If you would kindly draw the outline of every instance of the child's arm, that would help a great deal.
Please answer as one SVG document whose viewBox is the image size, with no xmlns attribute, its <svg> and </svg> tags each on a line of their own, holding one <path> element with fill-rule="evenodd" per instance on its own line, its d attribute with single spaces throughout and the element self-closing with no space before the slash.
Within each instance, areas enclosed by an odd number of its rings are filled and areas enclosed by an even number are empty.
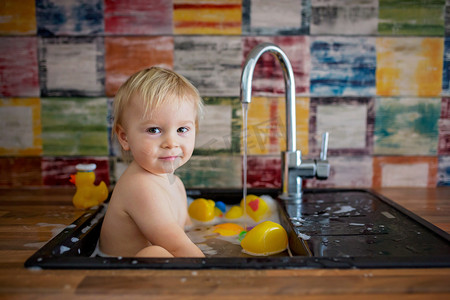
<svg viewBox="0 0 450 300">
<path fill-rule="evenodd" d="M 161 232 L 162 234 L 158 235 L 153 239 L 153 243 L 160 246 L 164 248 L 169 252 L 175 257 L 205 257 L 201 250 L 192 242 L 181 227 L 178 224 L 175 223 L 171 224 L 165 224 L 169 226 L 162 228 Z"/>
</svg>

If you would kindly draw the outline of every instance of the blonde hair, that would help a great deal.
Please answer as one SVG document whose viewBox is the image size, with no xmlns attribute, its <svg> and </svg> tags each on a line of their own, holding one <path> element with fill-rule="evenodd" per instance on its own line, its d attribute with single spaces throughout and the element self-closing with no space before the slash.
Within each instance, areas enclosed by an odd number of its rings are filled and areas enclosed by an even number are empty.
<svg viewBox="0 0 450 300">
<path fill-rule="evenodd" d="M 141 98 L 143 103 L 144 114 L 150 113 L 157 108 L 174 100 L 178 101 L 178 104 L 184 101 L 192 101 L 196 108 L 197 112 L 196 123 L 196 127 L 198 127 L 198 123 L 203 114 L 203 102 L 198 91 L 185 77 L 170 70 L 158 67 L 153 67 L 139 71 L 132 75 L 119 89 L 114 99 L 113 106 L 114 121 L 112 130 L 114 136 L 117 126 L 121 124 L 123 112 L 133 97 L 137 96 Z"/>
<path fill-rule="evenodd" d="M 134 74 L 125 81 L 116 93 L 113 104 L 113 122 L 111 138 L 114 139 L 119 125 L 122 125 L 123 112 L 133 98 L 139 97 L 143 105 L 144 115 L 155 110 L 162 105 L 169 104 L 180 104 L 185 101 L 191 101 L 196 107 L 196 116 L 195 125 L 198 130 L 198 124 L 203 115 L 203 101 L 197 89 L 185 77 L 170 70 L 158 67 L 153 67 L 139 71 Z M 130 151 L 124 151 L 122 148 L 122 154 L 123 158 L 126 162 L 130 162 L 132 157 Z"/>
</svg>

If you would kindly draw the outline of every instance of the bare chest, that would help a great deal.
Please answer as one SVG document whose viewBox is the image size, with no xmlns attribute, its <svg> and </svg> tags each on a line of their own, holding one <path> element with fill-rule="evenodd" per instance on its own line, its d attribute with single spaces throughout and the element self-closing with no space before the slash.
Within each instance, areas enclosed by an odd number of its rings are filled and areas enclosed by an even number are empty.
<svg viewBox="0 0 450 300">
<path fill-rule="evenodd" d="M 170 212 L 178 224 L 183 228 L 185 224 L 187 216 L 187 206 L 185 193 L 180 192 L 180 188 L 172 189 L 167 191 L 168 196 L 167 199 L 167 204 Z"/>
</svg>

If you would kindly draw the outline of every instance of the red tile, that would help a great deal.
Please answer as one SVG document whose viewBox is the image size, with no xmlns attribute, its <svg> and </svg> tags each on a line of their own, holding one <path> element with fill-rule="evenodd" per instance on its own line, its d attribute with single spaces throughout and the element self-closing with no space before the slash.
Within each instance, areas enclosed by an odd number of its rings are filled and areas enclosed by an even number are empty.
<svg viewBox="0 0 450 300">
<path fill-rule="evenodd" d="M 247 187 L 279 188 L 281 187 L 281 156 L 249 156 L 247 164 Z"/>
<path fill-rule="evenodd" d="M 171 1 L 163 0 L 134 0 L 122 1 L 104 0 L 104 12 L 105 32 L 109 34 L 160 35 L 172 34 L 172 24 L 173 6 Z"/>
<path fill-rule="evenodd" d="M 38 70 L 37 45 L 37 37 L 0 37 L 0 96 L 13 97 L 35 97 L 40 95 L 39 85 Z"/>
<path fill-rule="evenodd" d="M 74 186 L 70 181 L 70 175 L 76 173 L 75 166 L 80 163 L 94 163 L 98 166 L 95 171 L 96 177 L 95 185 L 104 180 L 108 187 L 110 183 L 109 176 L 109 163 L 108 158 L 99 158 L 87 157 L 79 158 L 53 157 L 45 157 L 42 162 L 42 170 L 43 184 L 49 186 Z"/>
</svg>

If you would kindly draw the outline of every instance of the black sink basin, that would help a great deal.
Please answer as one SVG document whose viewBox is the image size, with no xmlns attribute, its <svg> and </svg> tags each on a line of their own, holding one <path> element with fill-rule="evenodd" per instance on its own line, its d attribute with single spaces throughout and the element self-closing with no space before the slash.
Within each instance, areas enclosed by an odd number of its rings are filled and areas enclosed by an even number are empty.
<svg viewBox="0 0 450 300">
<path fill-rule="evenodd" d="M 103 218 L 107 205 L 89 210 L 39 250 L 25 262 L 25 267 L 38 268 L 77 269 L 134 268 L 177 269 L 194 269 L 215 268 L 219 269 L 242 268 L 263 269 L 286 268 L 391 268 L 450 267 L 450 238 L 448 234 L 386 198 L 369 190 L 355 189 L 313 189 L 305 191 L 302 203 L 279 201 L 279 213 L 280 223 L 288 231 L 290 253 L 286 252 L 275 256 L 263 257 L 253 257 L 241 254 L 231 257 L 181 258 L 147 258 L 117 257 L 111 258 L 91 257 L 98 239 Z M 202 197 L 231 204 L 239 203 L 242 196 L 242 190 L 208 189 L 188 190 L 188 195 L 194 198 Z M 249 189 L 249 193 L 277 197 L 278 189 Z"/>
</svg>

